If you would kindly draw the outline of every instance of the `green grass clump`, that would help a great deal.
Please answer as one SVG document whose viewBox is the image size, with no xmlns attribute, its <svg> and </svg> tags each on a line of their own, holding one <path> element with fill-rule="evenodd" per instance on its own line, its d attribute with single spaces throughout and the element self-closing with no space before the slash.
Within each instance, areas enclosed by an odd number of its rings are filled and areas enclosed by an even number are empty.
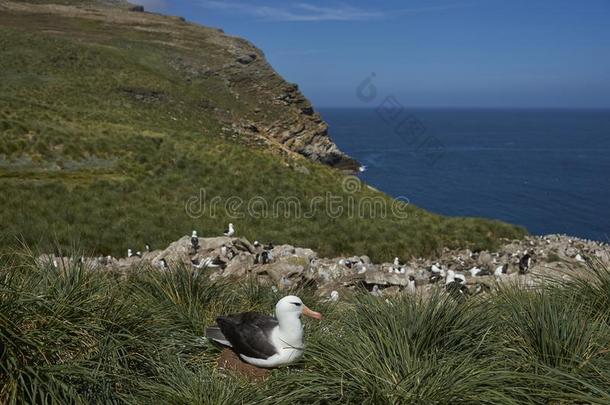
<svg viewBox="0 0 610 405">
<path fill-rule="evenodd" d="M 161 402 L 191 404 L 386 403 L 488 403 L 492 404 L 603 403 L 610 401 L 610 313 L 606 287 L 610 284 L 610 271 L 598 263 L 569 282 L 559 281 L 531 291 L 517 285 L 502 288 L 487 298 L 458 302 L 439 291 L 430 296 L 406 295 L 387 300 L 372 297 L 364 290 L 345 295 L 338 304 L 321 301 L 310 288 L 286 292 L 300 295 L 309 306 L 325 314 L 323 322 L 305 320 L 307 348 L 302 359 L 290 367 L 273 370 L 266 382 L 249 382 L 237 375 L 220 373 L 214 365 L 220 349 L 201 338 L 204 330 L 220 314 L 251 310 L 269 313 L 281 295 L 250 280 L 235 284 L 209 282 L 208 278 L 179 267 L 165 273 L 143 267 L 124 274 L 83 269 L 76 259 L 59 271 L 50 263 L 36 262 L 27 251 L 0 257 L 0 401 L 4 403 L 128 403 Z"/>
</svg>

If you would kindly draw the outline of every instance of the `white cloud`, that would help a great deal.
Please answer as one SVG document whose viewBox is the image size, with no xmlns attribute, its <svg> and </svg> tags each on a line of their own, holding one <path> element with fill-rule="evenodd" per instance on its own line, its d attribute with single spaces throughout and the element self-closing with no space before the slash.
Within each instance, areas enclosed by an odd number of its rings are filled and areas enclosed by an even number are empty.
<svg viewBox="0 0 610 405">
<path fill-rule="evenodd" d="M 279 6 L 271 6 L 237 1 L 199 0 L 202 6 L 209 9 L 224 10 L 253 16 L 262 20 L 273 21 L 300 21 L 304 22 L 325 21 L 362 21 L 383 19 L 402 14 L 416 14 L 425 12 L 442 11 L 471 6 L 472 4 L 461 3 L 416 7 L 382 11 L 362 9 L 344 4 L 338 4 L 321 6 L 304 2 Z"/>
<path fill-rule="evenodd" d="M 275 7 L 245 3 L 237 2 L 229 2 L 209 0 L 205 0 L 200 3 L 205 7 L 211 9 L 230 10 L 251 15 L 264 20 L 279 21 L 351 21 L 379 19 L 384 17 L 384 13 L 377 11 L 370 11 L 345 5 L 341 5 L 332 7 L 324 6 L 319 6 L 307 3 L 299 3 L 291 6 Z"/>
</svg>

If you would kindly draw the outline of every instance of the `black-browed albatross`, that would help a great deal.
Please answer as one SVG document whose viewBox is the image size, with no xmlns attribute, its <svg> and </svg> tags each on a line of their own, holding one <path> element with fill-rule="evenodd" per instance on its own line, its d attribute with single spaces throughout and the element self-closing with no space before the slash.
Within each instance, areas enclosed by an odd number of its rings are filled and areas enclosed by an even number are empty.
<svg viewBox="0 0 610 405">
<path fill-rule="evenodd" d="M 234 227 L 232 223 L 229 223 L 228 229 L 226 229 L 223 233 L 224 236 L 231 237 L 234 235 L 235 231 Z"/>
<path fill-rule="evenodd" d="M 248 312 L 224 316 L 220 316 L 216 319 L 218 326 L 208 327 L 205 332 L 207 337 L 223 345 L 232 347 L 241 359 L 255 366 L 269 368 L 281 366 L 291 363 L 301 356 L 304 347 L 303 338 L 303 327 L 301 321 L 301 314 L 320 320 L 323 316 L 305 306 L 300 298 L 295 296 L 286 296 L 278 301 L 275 308 L 275 317 L 253 312 Z"/>
</svg>

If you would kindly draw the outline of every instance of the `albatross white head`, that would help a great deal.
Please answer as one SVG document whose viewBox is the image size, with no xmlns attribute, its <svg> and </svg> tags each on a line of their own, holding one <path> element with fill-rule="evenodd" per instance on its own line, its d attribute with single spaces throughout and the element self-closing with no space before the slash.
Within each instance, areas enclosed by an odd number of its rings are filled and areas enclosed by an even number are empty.
<svg viewBox="0 0 610 405">
<path fill-rule="evenodd" d="M 303 331 L 301 320 L 301 314 L 316 319 L 321 320 L 323 315 L 310 309 L 305 305 L 299 297 L 291 295 L 282 298 L 276 303 L 275 314 L 279 324 L 280 337 L 289 344 L 293 344 L 298 347 L 302 345 Z"/>
<path fill-rule="evenodd" d="M 293 361 L 302 354 L 304 345 L 303 338 L 303 326 L 301 323 L 301 314 L 316 319 L 322 319 L 322 315 L 318 312 L 313 311 L 307 307 L 299 297 L 292 295 L 288 295 L 277 302 L 275 306 L 275 316 L 278 321 L 278 326 L 271 338 L 276 348 L 279 348 L 279 357 L 277 360 L 278 364 L 285 364 Z"/>
<path fill-rule="evenodd" d="M 275 312 L 281 327 L 282 320 L 299 320 L 302 314 L 321 321 L 323 315 L 310 309 L 305 305 L 299 297 L 291 295 L 284 297 L 277 302 Z"/>
</svg>

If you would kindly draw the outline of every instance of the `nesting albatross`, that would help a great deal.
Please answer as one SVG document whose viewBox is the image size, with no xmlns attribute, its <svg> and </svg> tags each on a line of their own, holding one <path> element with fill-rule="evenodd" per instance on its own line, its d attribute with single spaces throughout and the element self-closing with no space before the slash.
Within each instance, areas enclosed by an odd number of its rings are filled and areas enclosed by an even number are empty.
<svg viewBox="0 0 610 405">
<path fill-rule="evenodd" d="M 255 366 L 268 368 L 281 366 L 291 363 L 301 356 L 304 347 L 303 338 L 303 327 L 301 321 L 301 315 L 305 315 L 319 320 L 323 318 L 320 313 L 313 311 L 303 304 L 302 300 L 295 296 L 286 296 L 278 301 L 275 310 L 275 317 L 253 312 L 249 312 L 224 316 L 220 316 L 216 319 L 218 326 L 206 328 L 206 337 L 211 339 L 223 345 L 232 347 L 241 359 Z"/>
</svg>

